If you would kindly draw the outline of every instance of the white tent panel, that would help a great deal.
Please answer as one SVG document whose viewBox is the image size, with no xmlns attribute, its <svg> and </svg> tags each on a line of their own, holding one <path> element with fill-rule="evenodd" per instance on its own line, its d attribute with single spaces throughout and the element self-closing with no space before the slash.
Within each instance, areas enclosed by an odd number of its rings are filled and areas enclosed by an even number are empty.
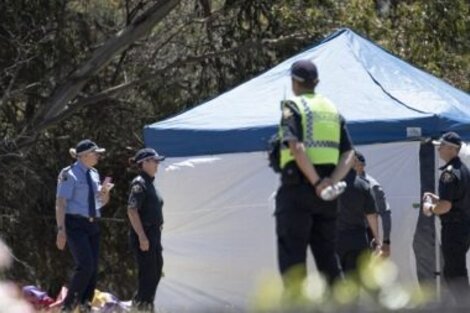
<svg viewBox="0 0 470 313">
<path fill-rule="evenodd" d="M 463 162 L 468 166 L 466 167 L 470 167 L 470 143 L 463 143 L 463 144 L 459 153 L 459 156 Z"/>
<path fill-rule="evenodd" d="M 264 269 L 274 273 L 276 268 L 275 247 L 273 232 L 274 222 L 269 198 L 278 185 L 277 177 L 267 166 L 266 154 L 262 153 L 219 155 L 215 157 L 179 158 L 172 158 L 165 162 L 166 167 L 158 176 L 157 184 L 165 199 L 164 211 L 165 223 L 163 234 L 164 257 L 165 261 L 164 270 L 165 276 L 157 293 L 157 303 L 159 307 L 181 310 L 190 308 L 227 307 L 242 309 L 247 305 L 248 296 L 254 287 L 253 283 L 260 270 Z"/>
<path fill-rule="evenodd" d="M 157 176 L 156 184 L 165 199 L 164 210 L 165 223 L 162 237 L 164 249 L 164 276 L 157 292 L 156 303 L 159 308 L 170 310 L 200 310 L 217 307 L 231 308 L 236 311 L 246 308 L 262 273 L 269 273 L 280 281 L 277 271 L 273 209 L 273 193 L 277 188 L 279 179 L 267 165 L 267 157 L 265 152 L 253 152 L 189 158 L 171 158 L 164 162 Z M 392 260 L 398 265 L 400 272 L 400 282 L 417 284 L 416 267 L 412 247 L 412 242 L 419 210 L 412 209 L 412 204 L 419 201 L 420 188 L 419 177 L 419 142 L 409 142 L 362 146 L 358 147 L 366 156 L 368 173 L 382 183 L 392 210 Z"/>
</svg>

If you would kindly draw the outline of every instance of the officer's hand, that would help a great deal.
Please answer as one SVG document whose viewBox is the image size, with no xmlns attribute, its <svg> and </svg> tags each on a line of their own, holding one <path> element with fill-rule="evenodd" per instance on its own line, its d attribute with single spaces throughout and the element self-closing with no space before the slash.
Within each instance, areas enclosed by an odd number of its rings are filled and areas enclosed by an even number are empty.
<svg viewBox="0 0 470 313">
<path fill-rule="evenodd" d="M 388 244 L 382 244 L 381 248 L 381 252 L 380 255 L 385 258 L 391 257 L 390 256 L 390 245 Z"/>
<path fill-rule="evenodd" d="M 326 177 L 322 179 L 320 183 L 315 189 L 317 196 L 321 198 L 321 193 L 323 190 L 324 189 L 332 185 L 333 185 L 333 181 L 328 177 Z"/>
<path fill-rule="evenodd" d="M 149 249 L 149 243 L 148 239 L 145 235 L 140 237 L 139 238 L 139 243 L 141 251 L 148 251 Z"/>
<path fill-rule="evenodd" d="M 439 198 L 438 196 L 433 193 L 429 192 L 425 192 L 423 195 L 422 200 L 425 201 L 426 197 L 432 198 L 431 199 L 433 204 L 436 204 L 438 202 Z"/>
<path fill-rule="evenodd" d="M 106 182 L 108 183 L 103 184 L 101 187 L 100 192 L 104 195 L 110 192 L 111 190 L 114 186 L 114 184 L 112 183 Z"/>
<path fill-rule="evenodd" d="M 64 230 L 61 230 L 57 232 L 56 245 L 59 250 L 63 250 L 65 248 L 66 242 L 66 234 Z"/>
<path fill-rule="evenodd" d="M 433 206 L 432 204 L 428 204 L 424 203 L 423 206 L 423 214 L 428 217 L 431 217 L 433 214 L 432 208 Z"/>
<path fill-rule="evenodd" d="M 103 187 L 103 185 L 99 193 L 99 196 L 103 204 L 104 205 L 105 205 L 109 202 L 110 198 L 110 188 L 107 186 Z"/>
<path fill-rule="evenodd" d="M 380 241 L 375 238 L 373 238 L 370 243 L 370 247 L 373 251 L 373 253 L 378 255 L 380 253 L 382 245 Z"/>
</svg>

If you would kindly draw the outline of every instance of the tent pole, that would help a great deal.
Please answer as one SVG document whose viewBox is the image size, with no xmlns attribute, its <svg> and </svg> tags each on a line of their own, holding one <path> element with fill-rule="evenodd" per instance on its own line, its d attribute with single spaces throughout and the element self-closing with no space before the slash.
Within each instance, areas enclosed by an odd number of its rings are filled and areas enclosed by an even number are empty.
<svg viewBox="0 0 470 313">
<path fill-rule="evenodd" d="M 417 224 L 413 240 L 413 250 L 415 254 L 418 281 L 420 285 L 424 285 L 435 284 L 436 295 L 440 293 L 439 269 L 440 265 L 437 259 L 439 252 L 437 228 L 436 223 L 437 219 L 435 216 L 431 217 L 425 216 L 422 211 L 422 199 L 416 207 L 419 211 Z M 436 188 L 436 167 L 435 148 L 430 141 L 426 140 L 420 143 L 419 157 L 420 177 L 420 195 L 427 191 L 435 192 Z M 440 299 L 440 295 L 436 297 Z"/>
<path fill-rule="evenodd" d="M 436 287 L 436 291 L 437 301 L 441 303 L 441 272 L 440 267 L 441 269 L 440 262 L 440 235 L 439 230 L 440 224 L 439 226 L 438 218 L 434 217 L 435 230 L 435 234 L 434 239 L 435 237 L 435 265 Z"/>
<path fill-rule="evenodd" d="M 440 236 L 440 230 L 441 224 L 440 226 L 439 220 L 437 216 L 433 216 L 434 220 L 435 230 L 435 237 L 434 235 L 435 241 L 434 245 L 435 247 L 435 264 L 436 286 L 436 294 L 438 302 L 441 302 L 442 295 L 441 290 L 442 277 L 441 270 L 441 265 Z M 439 165 L 438 154 L 434 152 L 434 169 L 437 169 Z M 435 184 L 434 185 L 434 193 L 436 194 L 437 171 L 433 171 L 434 175 Z"/>
</svg>

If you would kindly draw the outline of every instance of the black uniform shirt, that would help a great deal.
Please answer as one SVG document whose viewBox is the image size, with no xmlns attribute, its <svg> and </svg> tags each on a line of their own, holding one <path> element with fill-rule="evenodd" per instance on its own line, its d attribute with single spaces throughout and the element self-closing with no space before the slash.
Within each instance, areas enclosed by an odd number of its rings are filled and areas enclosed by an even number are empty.
<svg viewBox="0 0 470 313">
<path fill-rule="evenodd" d="M 301 115 L 295 103 L 291 101 L 287 101 L 284 106 L 281 122 L 281 126 L 283 135 L 283 145 L 288 145 L 288 141 L 292 140 L 303 141 L 303 132 L 301 120 Z M 343 153 L 352 149 L 352 142 L 344 119 L 340 114 L 340 140 L 339 149 L 340 155 Z M 328 165 L 315 165 L 315 168 L 320 177 L 328 177 L 334 170 L 336 166 L 334 164 Z M 295 164 L 287 164 L 286 168 L 293 166 L 298 170 L 296 162 L 291 162 Z M 285 170 L 281 175 L 285 175 Z"/>
<path fill-rule="evenodd" d="M 462 222 L 468 219 L 468 215 L 470 211 L 470 171 L 461 161 L 459 157 L 455 157 L 442 167 L 440 168 L 442 171 L 439 181 L 439 196 L 441 200 L 446 200 L 451 202 L 452 206 L 449 212 L 441 215 L 440 216 L 443 223 Z"/>
<path fill-rule="evenodd" d="M 162 225 L 163 223 L 163 213 L 162 215 L 163 200 L 160 194 L 153 184 L 154 178 L 142 171 L 137 177 L 135 177 L 131 183 L 131 189 L 128 202 L 128 207 L 137 209 L 143 226 Z"/>
<path fill-rule="evenodd" d="M 339 212 L 337 222 L 338 231 L 357 230 L 365 230 L 367 226 L 365 220 L 365 215 L 377 213 L 376 205 L 368 182 L 364 179 L 357 175 L 355 171 L 351 170 L 346 177 L 347 187 L 343 194 L 339 198 Z"/>
</svg>

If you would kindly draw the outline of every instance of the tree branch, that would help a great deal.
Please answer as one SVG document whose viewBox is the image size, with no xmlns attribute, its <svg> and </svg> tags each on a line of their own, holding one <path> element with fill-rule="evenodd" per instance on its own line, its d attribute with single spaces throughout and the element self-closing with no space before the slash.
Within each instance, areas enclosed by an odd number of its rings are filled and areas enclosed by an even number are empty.
<svg viewBox="0 0 470 313">
<path fill-rule="evenodd" d="M 258 48 L 267 45 L 278 45 L 290 40 L 304 40 L 308 38 L 308 35 L 298 34 L 294 34 L 273 39 L 251 40 L 246 42 L 239 46 L 219 51 L 196 56 L 190 56 L 180 59 L 178 59 L 162 68 L 143 75 L 142 77 L 133 81 L 112 87 L 92 96 L 87 97 L 69 105 L 65 110 L 53 117 L 44 121 L 41 130 L 45 128 L 69 117 L 77 110 L 82 107 L 100 102 L 111 98 L 116 95 L 143 84 L 153 79 L 174 68 L 180 67 L 188 64 L 199 63 L 204 60 L 215 58 L 225 55 L 229 55 L 244 50 Z"/>
<path fill-rule="evenodd" d="M 39 120 L 39 129 L 43 129 L 46 124 L 65 109 L 71 100 L 75 98 L 89 80 L 92 77 L 110 62 L 115 55 L 118 54 L 131 44 L 146 34 L 158 23 L 165 17 L 179 4 L 180 0 L 161 0 L 134 20 L 130 25 L 110 39 L 106 43 L 96 50 L 91 58 L 71 75 L 63 85 L 57 89 L 45 106 L 45 110 L 41 111 L 37 120 Z"/>
</svg>

